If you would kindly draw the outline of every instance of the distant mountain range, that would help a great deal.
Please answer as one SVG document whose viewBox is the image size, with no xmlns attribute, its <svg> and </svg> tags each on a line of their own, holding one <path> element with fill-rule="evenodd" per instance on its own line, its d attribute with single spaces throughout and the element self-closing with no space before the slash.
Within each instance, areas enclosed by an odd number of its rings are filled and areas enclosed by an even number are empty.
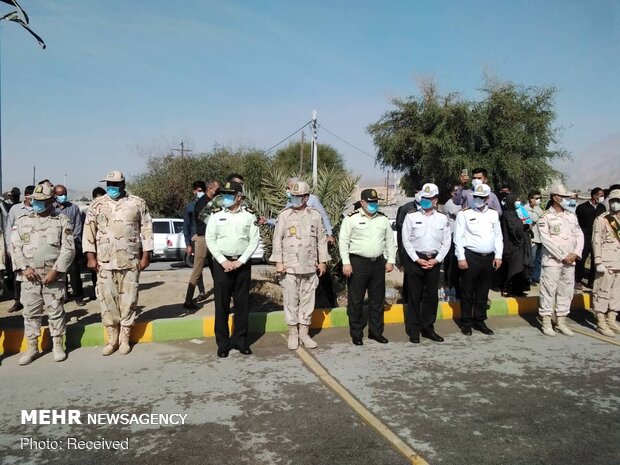
<svg viewBox="0 0 620 465">
<path fill-rule="evenodd" d="M 589 190 L 595 187 L 601 187 L 606 188 L 615 183 L 620 183 L 620 133 L 616 133 L 593 145 L 573 155 L 573 160 L 559 162 L 554 166 L 567 175 L 567 184 L 573 189 Z"/>
</svg>

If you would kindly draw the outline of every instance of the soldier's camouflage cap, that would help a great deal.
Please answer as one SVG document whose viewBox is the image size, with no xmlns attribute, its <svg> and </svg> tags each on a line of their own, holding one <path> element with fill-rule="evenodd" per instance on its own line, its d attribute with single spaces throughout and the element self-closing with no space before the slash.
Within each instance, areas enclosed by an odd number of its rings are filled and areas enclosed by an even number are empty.
<svg viewBox="0 0 620 465">
<path fill-rule="evenodd" d="M 298 182 L 295 182 L 290 190 L 290 193 L 294 196 L 300 196 L 304 195 L 309 194 L 310 190 L 309 186 L 306 182 L 300 181 L 296 181 Z"/>
<path fill-rule="evenodd" d="M 620 199 L 620 189 L 615 189 L 611 191 L 608 196 L 608 200 L 616 199 Z"/>
<path fill-rule="evenodd" d="M 47 200 L 52 198 L 54 194 L 53 187 L 46 184 L 38 184 L 35 188 L 31 197 L 34 200 Z"/>
<path fill-rule="evenodd" d="M 117 170 L 113 170 L 115 171 L 110 171 L 105 178 L 100 181 L 102 182 L 124 182 L 125 178 L 122 172 Z"/>
</svg>

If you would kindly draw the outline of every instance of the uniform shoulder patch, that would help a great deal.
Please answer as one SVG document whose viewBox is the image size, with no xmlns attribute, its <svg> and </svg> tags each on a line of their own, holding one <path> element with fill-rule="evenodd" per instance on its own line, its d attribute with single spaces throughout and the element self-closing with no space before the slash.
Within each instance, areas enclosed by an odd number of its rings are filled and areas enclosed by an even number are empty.
<svg viewBox="0 0 620 465">
<path fill-rule="evenodd" d="M 380 211 L 378 211 L 377 214 L 382 216 L 386 217 L 388 216 L 384 213 Z"/>
<path fill-rule="evenodd" d="M 223 207 L 215 207 L 211 210 L 211 214 L 214 214 L 223 210 Z"/>
<path fill-rule="evenodd" d="M 256 214 L 256 211 L 250 207 L 246 206 L 245 209 L 248 212 L 254 214 Z"/>
<path fill-rule="evenodd" d="M 347 215 L 347 216 L 351 217 L 359 213 L 359 210 L 355 210 L 351 212 Z"/>
</svg>

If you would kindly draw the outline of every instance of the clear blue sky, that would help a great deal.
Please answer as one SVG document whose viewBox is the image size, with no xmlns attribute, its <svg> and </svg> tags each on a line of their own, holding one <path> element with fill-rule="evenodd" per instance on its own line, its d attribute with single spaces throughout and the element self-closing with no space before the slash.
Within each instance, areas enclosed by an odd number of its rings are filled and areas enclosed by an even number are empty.
<svg viewBox="0 0 620 465">
<path fill-rule="evenodd" d="M 254 1 L 161 0 L 112 2 L 99 0 L 21 0 L 34 28 L 49 45 L 42 52 L 31 37 L 14 23 L 1 23 L 3 188 L 30 184 L 33 164 L 37 166 L 37 180 L 46 177 L 60 183 L 66 173 L 68 187 L 89 191 L 109 169 L 122 169 L 128 176 L 142 172 L 146 156 L 184 139 L 194 151 L 207 151 L 215 144 L 268 148 L 308 121 L 314 108 L 324 126 L 372 155 L 375 150 L 365 128 L 390 108 L 389 99 L 417 93 L 417 76 L 433 76 L 442 92 L 456 91 L 476 99 L 485 68 L 501 78 L 529 85 L 556 85 L 558 122 L 567 128 L 561 144 L 578 158 L 591 147 L 612 139 L 620 134 L 618 86 L 620 71 L 620 3 L 616 1 L 378 1 Z M 384 176 L 372 159 L 320 131 L 320 142 L 330 143 L 344 153 L 348 167 L 369 179 Z M 2 4 L 0 12 L 10 11 Z"/>
</svg>

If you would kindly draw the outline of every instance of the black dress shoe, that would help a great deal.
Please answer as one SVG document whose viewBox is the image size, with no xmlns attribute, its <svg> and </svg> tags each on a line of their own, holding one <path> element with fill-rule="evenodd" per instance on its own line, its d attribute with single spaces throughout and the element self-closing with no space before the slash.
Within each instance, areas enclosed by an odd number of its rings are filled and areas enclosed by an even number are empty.
<svg viewBox="0 0 620 465">
<path fill-rule="evenodd" d="M 355 345 L 359 346 L 363 345 L 363 340 L 361 339 L 356 338 L 352 338 L 352 343 Z"/>
<path fill-rule="evenodd" d="M 492 335 L 495 333 L 483 322 L 482 322 L 474 325 L 475 328 L 484 334 L 488 335 Z"/>
<path fill-rule="evenodd" d="M 235 344 L 234 347 L 234 349 L 238 350 L 241 354 L 246 355 L 250 355 L 252 354 L 252 350 L 247 346 L 242 346 Z"/>
<path fill-rule="evenodd" d="M 78 306 L 84 306 L 88 303 L 87 302 L 84 298 L 85 297 L 77 297 L 76 296 L 75 301 Z"/>
<path fill-rule="evenodd" d="M 370 334 L 369 333 L 368 338 L 376 341 L 382 344 L 385 344 L 389 342 L 388 339 L 381 335 L 374 335 Z"/>
<path fill-rule="evenodd" d="M 221 358 L 225 358 L 228 357 L 229 353 L 229 350 L 227 349 L 218 349 L 217 352 L 217 356 Z"/>
<path fill-rule="evenodd" d="M 410 336 L 409 340 L 411 341 L 409 342 L 416 344 L 420 343 L 420 336 L 419 334 L 415 334 L 411 336 Z"/>
<path fill-rule="evenodd" d="M 463 334 L 467 336 L 472 336 L 472 329 L 469 327 L 463 327 L 461 328 L 462 334 Z"/>
<path fill-rule="evenodd" d="M 444 338 L 439 335 L 433 330 L 433 331 L 423 333 L 423 336 L 434 341 L 439 342 L 444 342 Z"/>
<path fill-rule="evenodd" d="M 21 303 L 17 302 L 15 302 L 13 306 L 7 310 L 9 313 L 13 313 L 19 311 L 23 309 L 23 305 Z"/>
<path fill-rule="evenodd" d="M 201 303 L 206 301 L 207 299 L 207 295 L 205 294 L 199 294 L 194 300 L 195 303 Z"/>
<path fill-rule="evenodd" d="M 192 301 L 187 302 L 187 301 L 183 303 L 183 307 L 186 309 L 191 310 L 195 310 L 199 309 L 199 306 L 195 303 Z"/>
</svg>

